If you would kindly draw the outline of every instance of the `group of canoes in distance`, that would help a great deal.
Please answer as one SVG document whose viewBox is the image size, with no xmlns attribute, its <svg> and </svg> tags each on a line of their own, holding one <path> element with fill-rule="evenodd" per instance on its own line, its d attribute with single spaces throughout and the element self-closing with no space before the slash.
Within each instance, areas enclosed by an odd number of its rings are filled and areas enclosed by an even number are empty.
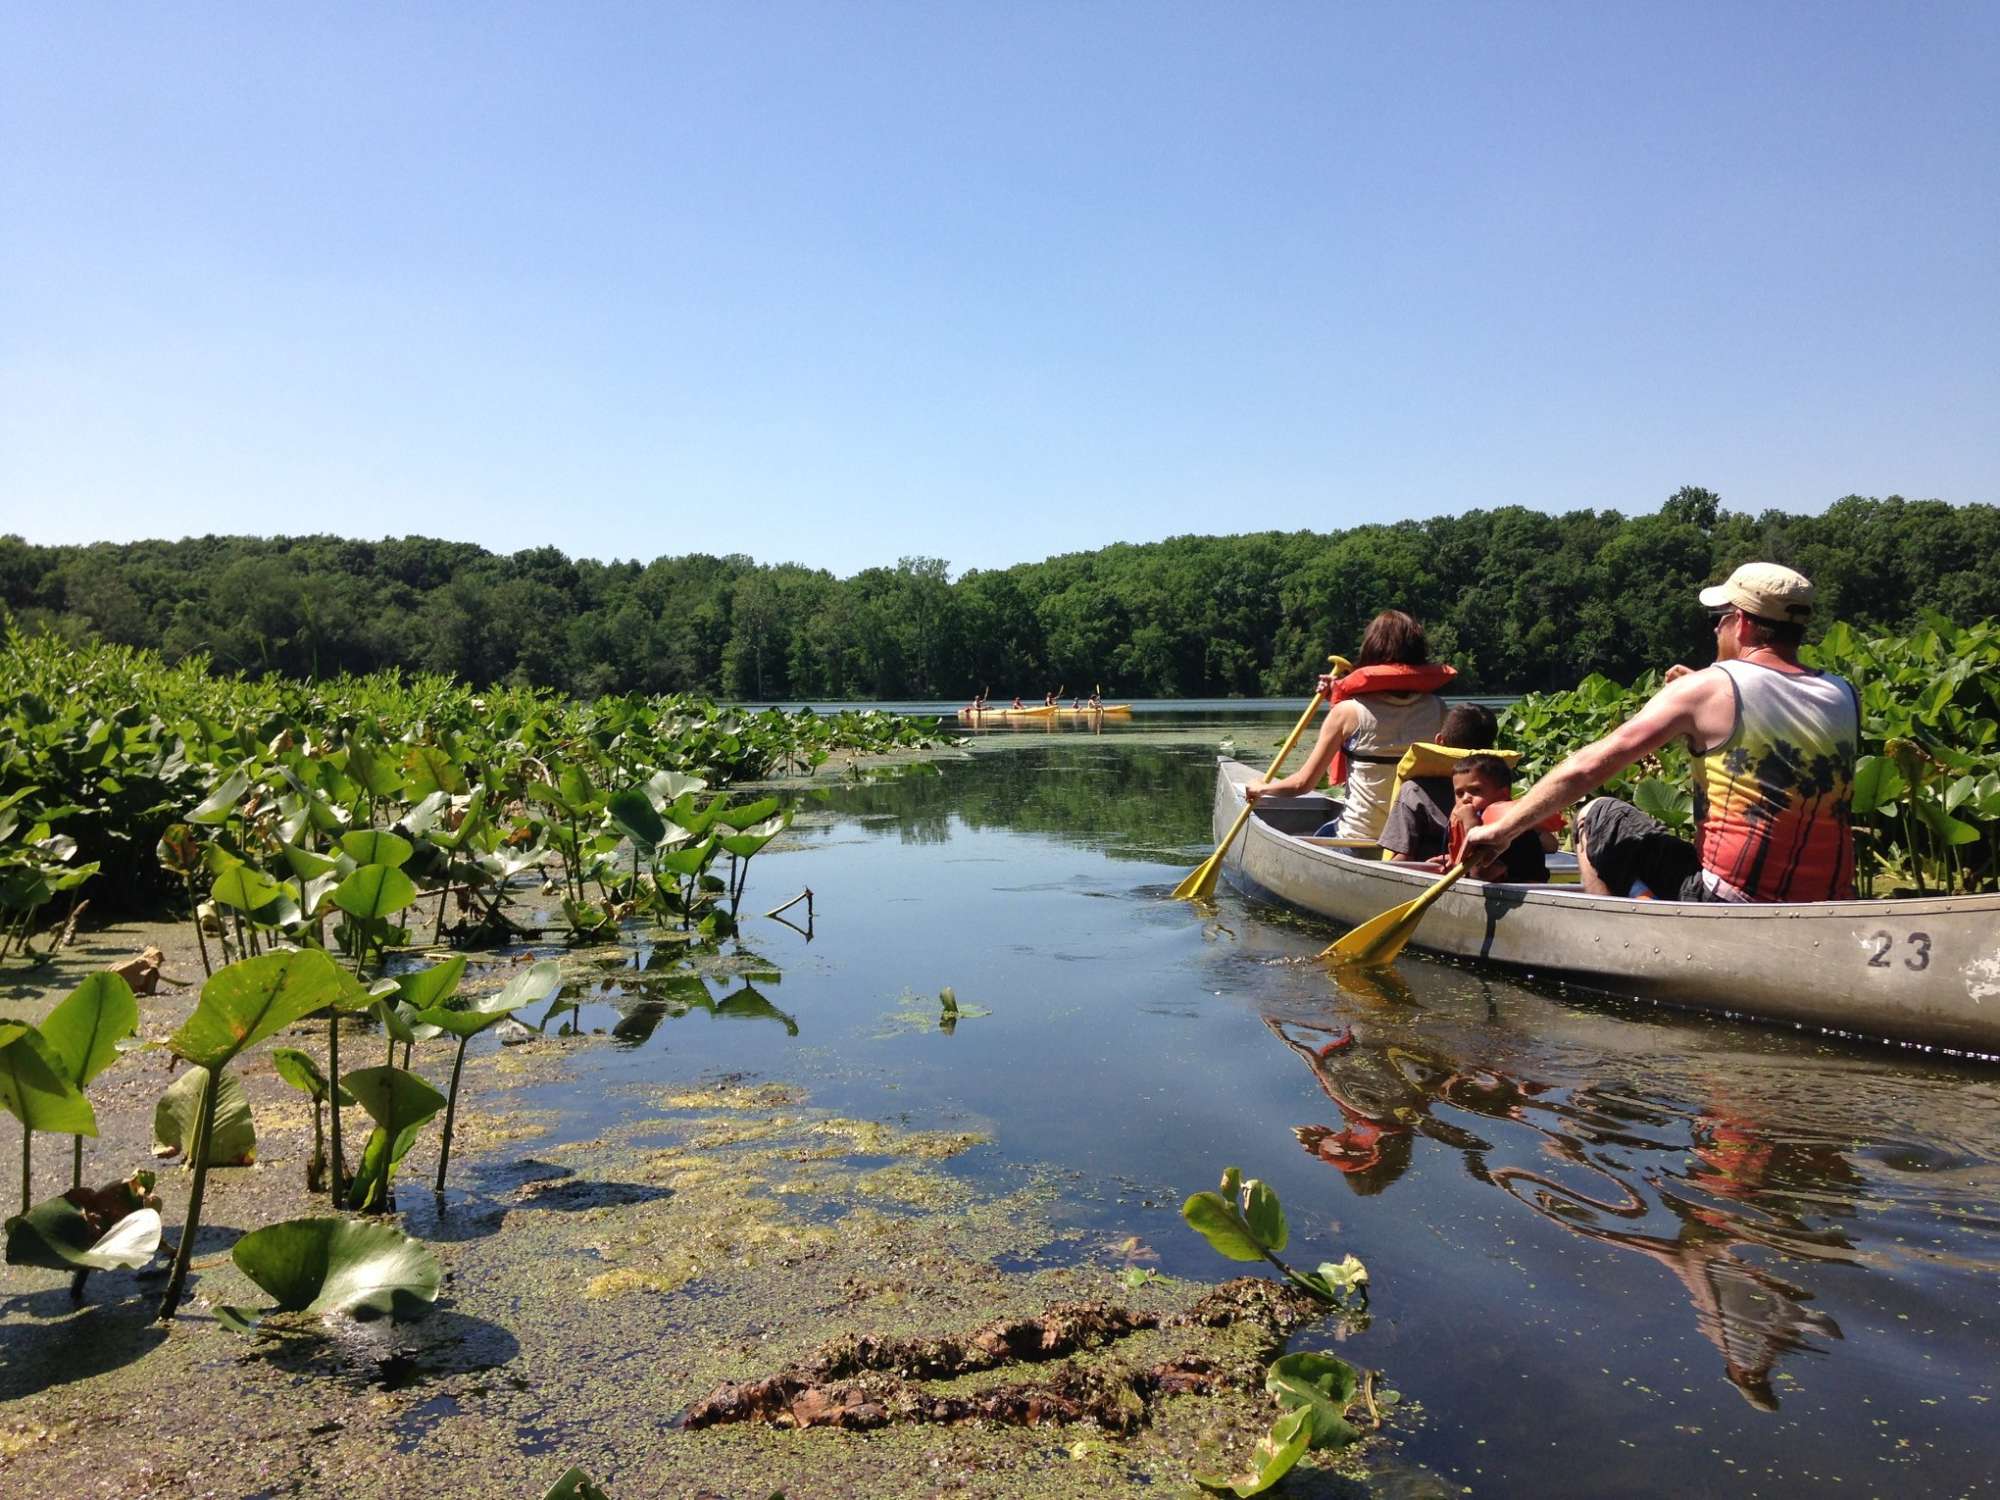
<svg viewBox="0 0 2000 1500">
<path fill-rule="evenodd" d="M 975 724 L 993 719 L 1014 720 L 1051 720 L 1071 718 L 1098 720 L 1106 718 L 1130 718 L 1132 711 L 1130 704 L 1105 704 L 1099 691 L 1094 689 L 1088 698 L 1076 697 L 1068 706 L 1062 703 L 1062 688 L 1044 694 L 1041 705 L 1027 705 L 1018 693 L 1008 706 L 995 708 L 989 705 L 987 694 L 983 691 L 968 706 L 957 710 L 959 722 Z"/>
<path fill-rule="evenodd" d="M 1225 758 L 1219 765 L 1212 822 L 1220 840 L 1251 810 L 1244 838 L 1219 851 L 1222 875 L 1240 887 L 1354 927 L 1427 890 L 1442 864 L 1464 873 L 1429 906 L 1412 946 L 1517 966 L 1684 1005 L 1992 1053 L 2000 1051 L 2000 894 L 1885 900 L 1856 900 L 1852 797 L 1861 726 L 1858 692 L 1843 677 L 1806 668 L 1797 655 L 1815 603 L 1812 583 L 1790 567 L 1751 562 L 1699 594 L 1716 636 L 1713 665 L 1668 667 L 1661 690 L 1625 723 L 1574 752 L 1516 797 L 1509 759 L 1449 731 L 1442 692 L 1454 671 L 1430 660 L 1423 628 L 1407 613 L 1385 610 L 1368 626 L 1354 670 L 1321 679 L 1313 711 L 1326 710 L 1306 764 L 1282 777 Z M 1684 841 L 1633 804 L 1592 792 L 1671 741 L 1689 748 L 1696 838 Z M 1572 822 L 1575 884 L 1549 880 L 1547 835 L 1580 802 Z"/>
</svg>

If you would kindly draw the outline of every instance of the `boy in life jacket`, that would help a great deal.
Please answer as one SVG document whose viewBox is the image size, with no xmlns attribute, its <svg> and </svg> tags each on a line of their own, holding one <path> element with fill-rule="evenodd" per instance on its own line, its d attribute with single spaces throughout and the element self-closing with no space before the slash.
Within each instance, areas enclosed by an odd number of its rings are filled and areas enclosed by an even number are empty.
<svg viewBox="0 0 2000 1500">
<path fill-rule="evenodd" d="M 1450 823 L 1447 860 L 1457 862 L 1469 829 L 1498 820 L 1507 810 L 1512 798 L 1513 769 L 1498 756 L 1483 753 L 1464 757 L 1452 773 L 1454 805 Z M 1548 881 L 1547 860 L 1537 828 L 1523 831 L 1495 857 L 1488 851 L 1476 851 L 1477 863 L 1469 862 L 1466 874 L 1473 879 L 1511 883 L 1539 883 Z"/>
<path fill-rule="evenodd" d="M 1426 746 L 1413 746 L 1397 769 L 1403 779 L 1379 840 L 1389 859 L 1395 862 L 1428 862 L 1444 855 L 1454 798 L 1451 771 L 1458 756 L 1421 754 Z M 1449 708 L 1431 746 L 1434 750 L 1468 753 L 1492 749 L 1497 733 L 1497 719 L 1491 707 L 1462 702 Z"/>
</svg>

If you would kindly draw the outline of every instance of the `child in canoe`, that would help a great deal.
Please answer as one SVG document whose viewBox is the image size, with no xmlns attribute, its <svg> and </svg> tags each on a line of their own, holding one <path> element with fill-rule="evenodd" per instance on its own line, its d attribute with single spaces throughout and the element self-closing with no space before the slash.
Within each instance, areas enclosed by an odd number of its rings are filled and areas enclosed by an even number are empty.
<svg viewBox="0 0 2000 1500">
<path fill-rule="evenodd" d="M 1460 760 L 1452 774 L 1454 804 L 1450 822 L 1446 855 L 1447 862 L 1457 862 L 1468 830 L 1501 817 L 1512 798 L 1513 769 L 1506 761 L 1490 753 L 1477 753 Z M 1539 883 L 1548 881 L 1548 869 L 1541 834 L 1548 830 L 1536 828 L 1524 831 L 1495 858 L 1488 858 L 1476 865 L 1469 864 L 1466 873 L 1472 879 L 1510 883 Z"/>
<path fill-rule="evenodd" d="M 1444 855 L 1453 803 L 1452 770 L 1460 757 L 1417 755 L 1398 793 L 1379 840 L 1391 860 L 1401 862 L 1426 862 Z M 1432 743 L 1441 750 L 1472 752 L 1490 750 L 1497 735 L 1497 719 L 1492 709 L 1480 704 L 1460 703 L 1448 709 Z"/>
</svg>

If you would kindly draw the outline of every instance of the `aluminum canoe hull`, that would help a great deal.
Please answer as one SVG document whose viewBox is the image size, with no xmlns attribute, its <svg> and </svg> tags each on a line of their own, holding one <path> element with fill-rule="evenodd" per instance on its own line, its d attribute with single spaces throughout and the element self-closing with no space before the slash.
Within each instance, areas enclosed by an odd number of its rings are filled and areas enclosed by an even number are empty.
<svg viewBox="0 0 2000 1500">
<path fill-rule="evenodd" d="M 1618 995 L 1646 998 L 1697 1011 L 1986 1054 L 2000 1054 L 2000 895 L 1745 906 L 1588 896 L 1574 887 L 1503 885 L 1465 879 L 1442 895 L 1425 916 L 1410 946 L 1451 957 L 1489 961 Z M 1332 814 L 1329 798 L 1312 796 L 1263 800 L 1226 856 L 1222 873 L 1233 885 L 1349 927 L 1421 894 L 1435 876 L 1310 843 L 1303 836 Z M 1216 781 L 1212 826 L 1219 841 L 1242 810 L 1241 785 L 1258 774 L 1254 767 L 1222 759 Z"/>
</svg>

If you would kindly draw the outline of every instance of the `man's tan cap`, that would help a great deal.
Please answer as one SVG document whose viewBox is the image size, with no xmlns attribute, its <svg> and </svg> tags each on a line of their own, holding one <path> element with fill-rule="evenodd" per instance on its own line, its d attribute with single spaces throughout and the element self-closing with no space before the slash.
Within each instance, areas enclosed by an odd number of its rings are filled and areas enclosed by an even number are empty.
<svg viewBox="0 0 2000 1500">
<path fill-rule="evenodd" d="M 1751 615 L 1778 622 L 1802 623 L 1812 615 L 1815 591 L 1811 581 L 1795 570 L 1774 563 L 1754 562 L 1741 565 L 1722 583 L 1699 591 L 1699 601 L 1711 610 L 1733 606 Z"/>
</svg>

